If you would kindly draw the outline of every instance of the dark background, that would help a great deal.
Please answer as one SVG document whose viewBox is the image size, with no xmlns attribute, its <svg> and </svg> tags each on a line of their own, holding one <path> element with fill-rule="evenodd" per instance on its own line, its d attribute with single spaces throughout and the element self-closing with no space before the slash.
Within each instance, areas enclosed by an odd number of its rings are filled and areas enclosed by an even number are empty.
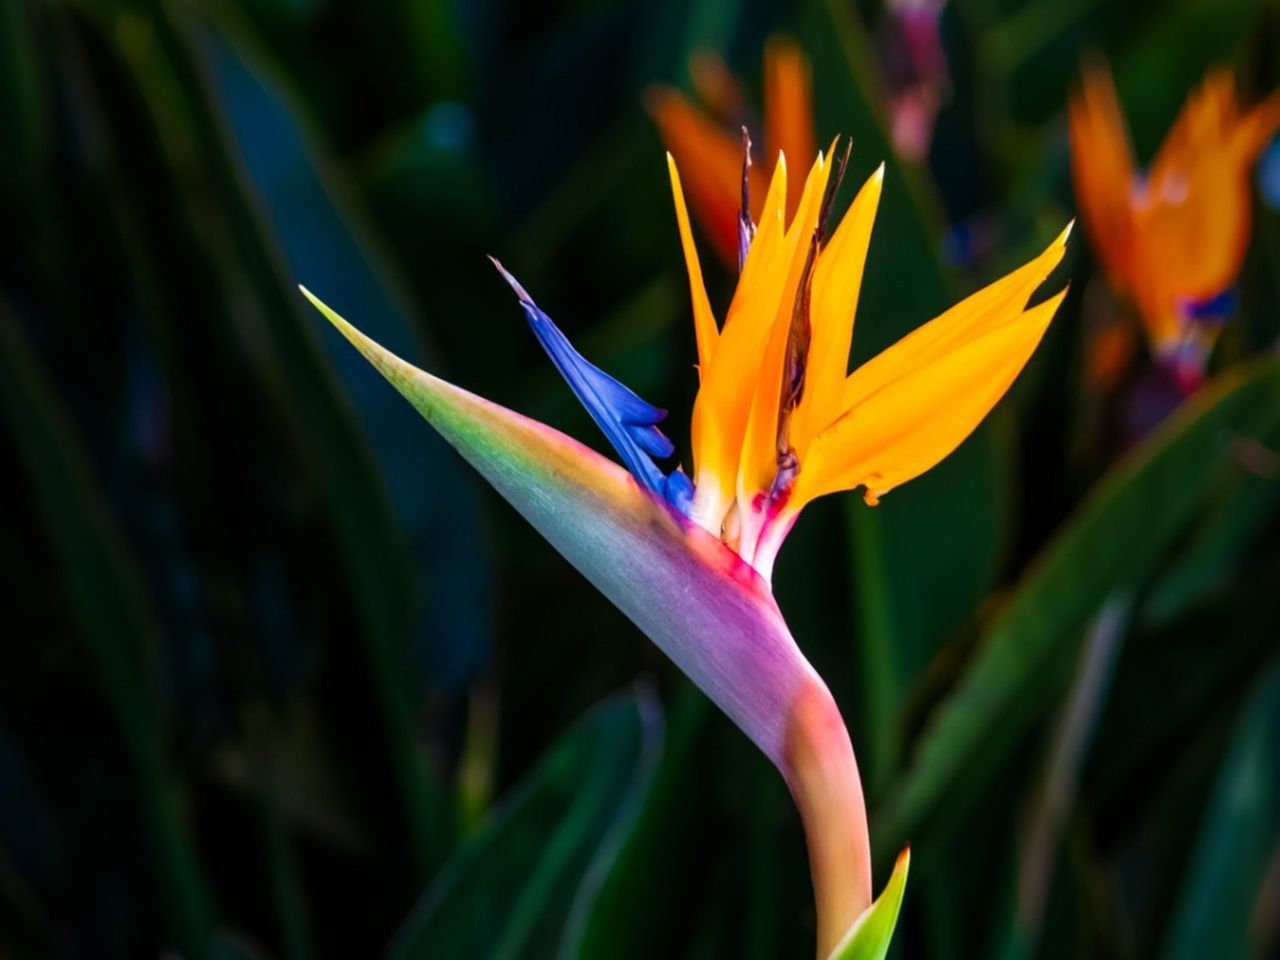
<svg viewBox="0 0 1280 960">
<path fill-rule="evenodd" d="M 575 2 L 0 0 L 0 585 L 0 957 L 360 957 L 380 954 L 399 930 L 398 954 L 428 957 L 809 957 L 815 925 L 800 823 L 777 773 L 627 622 L 481 483 L 295 292 L 300 281 L 387 346 L 449 379 L 600 446 L 595 430 L 544 358 L 484 253 L 499 255 L 590 358 L 672 412 L 670 432 L 683 451 L 694 382 L 692 326 L 661 145 L 641 104 L 651 82 L 688 87 L 688 56 L 717 49 L 758 98 L 762 43 L 778 29 L 796 35 L 813 57 L 818 137 L 853 136 L 852 182 L 890 161 L 857 326 L 855 357 L 864 358 L 1042 248 L 1072 215 L 1064 107 L 1085 54 L 1107 56 L 1144 162 L 1209 64 L 1230 63 L 1250 97 L 1280 82 L 1280 6 L 1259 0 L 953 0 L 942 19 L 952 89 L 926 166 L 895 161 L 884 134 L 890 18 L 878 3 L 582 0 Z M 1108 429 L 1124 399 L 1087 383 L 1082 346 L 1106 294 L 1079 231 L 1062 274 L 1073 290 L 1032 364 L 984 427 L 939 468 L 868 510 L 854 494 L 813 505 L 781 554 L 775 588 L 799 643 L 835 692 L 851 728 L 871 802 L 878 887 L 903 842 L 914 856 L 896 954 L 926 957 L 1280 957 L 1280 523 L 1280 372 L 1268 353 L 1280 329 L 1280 214 L 1260 203 L 1237 316 L 1220 341 L 1209 385 L 1153 434 L 1123 452 Z M 714 304 L 726 304 L 732 281 L 703 248 Z"/>
</svg>

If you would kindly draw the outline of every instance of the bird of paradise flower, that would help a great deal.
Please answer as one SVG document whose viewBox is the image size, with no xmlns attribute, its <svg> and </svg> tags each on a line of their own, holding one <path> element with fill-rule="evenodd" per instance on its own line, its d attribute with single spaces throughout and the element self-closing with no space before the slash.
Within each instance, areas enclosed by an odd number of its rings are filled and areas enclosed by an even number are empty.
<svg viewBox="0 0 1280 960">
<path fill-rule="evenodd" d="M 1246 253 L 1251 225 L 1250 168 L 1280 125 L 1280 95 L 1275 95 L 1250 109 L 1242 108 L 1232 76 L 1222 68 L 1210 72 L 1197 92 L 1190 96 L 1147 171 L 1138 171 L 1111 73 L 1101 62 L 1086 67 L 1080 89 L 1069 101 L 1072 176 L 1085 230 L 1112 287 L 1134 310 L 1155 359 L 1185 394 L 1204 379 L 1208 358 L 1222 325 L 1235 310 L 1234 290 Z M 1114 381 L 1130 353 L 1128 327 L 1104 328 L 1094 343 L 1091 364 L 1095 381 Z"/>
<path fill-rule="evenodd" d="M 799 650 L 773 598 L 770 582 L 775 556 L 803 507 L 818 496 L 862 486 L 868 504 L 942 460 L 970 434 L 1011 385 L 1043 335 L 1066 290 L 1030 307 L 1029 301 L 1063 257 L 1069 227 L 1035 260 L 968 298 L 849 374 L 847 367 L 860 284 L 883 179 L 883 166 L 869 178 L 832 234 L 826 235 L 832 199 L 847 163 L 848 149 L 836 163 L 819 152 L 790 208 L 787 157 L 779 153 L 757 222 L 746 212 L 741 276 L 722 323 L 718 323 L 705 290 L 676 162 L 668 154 L 668 168 L 691 293 L 700 383 L 692 418 L 693 475 L 659 466 L 675 449 L 658 425 L 666 415 L 581 356 L 517 281 L 494 261 L 514 290 L 534 334 L 622 459 L 626 470 L 557 431 L 414 368 L 382 348 L 304 289 L 306 296 L 494 487 L 697 684 L 775 764 L 790 788 L 805 828 L 817 909 L 819 957 L 884 958 L 905 889 L 910 854 L 904 850 L 882 895 L 873 902 L 870 846 L 862 787 L 848 730 L 827 687 Z"/>
</svg>

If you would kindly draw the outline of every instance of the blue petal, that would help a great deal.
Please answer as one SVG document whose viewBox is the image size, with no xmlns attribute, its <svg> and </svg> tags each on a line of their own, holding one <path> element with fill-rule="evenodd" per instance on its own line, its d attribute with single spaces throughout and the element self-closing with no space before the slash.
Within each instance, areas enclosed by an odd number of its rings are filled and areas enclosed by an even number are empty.
<svg viewBox="0 0 1280 960">
<path fill-rule="evenodd" d="M 1238 299 L 1236 288 L 1228 287 L 1215 295 L 1197 300 L 1188 300 L 1183 305 L 1183 312 L 1188 319 L 1204 325 L 1211 325 L 1223 323 L 1235 313 Z"/>
<path fill-rule="evenodd" d="M 671 505 L 685 515 L 690 515 L 693 503 L 695 488 L 693 483 L 681 469 L 678 469 L 665 478 L 663 492 L 666 499 Z"/>
<path fill-rule="evenodd" d="M 1265 152 L 1258 168 L 1258 175 L 1262 193 L 1269 206 L 1275 209 L 1280 209 L 1280 137 L 1276 137 Z"/>
<path fill-rule="evenodd" d="M 631 432 L 640 447 L 651 456 L 660 459 L 666 459 L 674 454 L 674 444 L 656 427 L 650 427 L 644 430 L 635 430 Z"/>
<path fill-rule="evenodd" d="M 650 457 L 667 458 L 674 452 L 674 444 L 655 426 L 667 416 L 665 411 L 648 403 L 627 387 L 582 357 L 549 317 L 536 304 L 514 277 L 495 258 L 490 259 L 516 293 L 533 332 L 574 393 L 618 453 L 628 469 L 641 485 L 684 511 L 668 494 L 669 481 Z M 678 480 L 673 490 L 683 498 L 684 491 Z"/>
</svg>

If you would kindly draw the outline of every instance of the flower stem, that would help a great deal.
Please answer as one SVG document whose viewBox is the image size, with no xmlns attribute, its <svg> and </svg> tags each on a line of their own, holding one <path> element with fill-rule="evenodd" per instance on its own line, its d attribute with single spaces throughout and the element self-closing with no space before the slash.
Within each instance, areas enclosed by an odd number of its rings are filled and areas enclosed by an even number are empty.
<svg viewBox="0 0 1280 960">
<path fill-rule="evenodd" d="M 788 729 L 786 779 L 801 816 L 806 836 L 817 914 L 817 946 L 819 959 L 828 957 L 851 926 L 872 903 L 870 847 L 863 790 L 849 734 L 839 710 L 825 684 L 815 675 L 799 692 L 793 704 Z"/>
</svg>

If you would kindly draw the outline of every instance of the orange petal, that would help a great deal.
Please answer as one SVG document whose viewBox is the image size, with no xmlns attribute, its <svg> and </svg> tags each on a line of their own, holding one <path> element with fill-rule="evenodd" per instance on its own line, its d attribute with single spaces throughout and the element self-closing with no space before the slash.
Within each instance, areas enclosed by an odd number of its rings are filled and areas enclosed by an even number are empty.
<svg viewBox="0 0 1280 960">
<path fill-rule="evenodd" d="M 1087 364 L 1089 383 L 1098 390 L 1109 391 L 1117 387 L 1129 366 L 1138 344 L 1136 326 L 1126 317 L 1116 317 L 1090 333 L 1087 345 Z"/>
<path fill-rule="evenodd" d="M 1130 196 L 1134 179 L 1134 162 L 1126 128 L 1109 70 L 1100 64 L 1086 69 L 1080 92 L 1071 98 L 1069 106 L 1071 165 L 1075 194 L 1086 232 L 1114 286 L 1124 291 L 1132 285 L 1130 222 Z"/>
<path fill-rule="evenodd" d="M 931 468 L 963 442 L 1002 397 L 1033 352 L 1065 294 L 1066 290 L 1008 322 L 996 325 L 943 356 L 908 370 L 867 396 L 815 439 L 798 476 L 790 507 L 795 508 L 819 495 L 865 485 L 868 502 Z"/>
<path fill-rule="evenodd" d="M 763 353 L 754 351 L 744 359 L 743 371 L 754 370 L 749 418 L 743 442 L 737 488 L 740 507 L 748 511 L 755 497 L 771 487 L 778 467 L 778 420 L 784 361 L 793 313 L 808 251 L 832 166 L 819 154 L 810 171 L 796 216 L 786 234 L 770 280 L 771 294 L 763 302 L 773 306 L 773 315 L 758 314 L 758 321 L 768 325 Z"/>
<path fill-rule="evenodd" d="M 816 152 L 813 118 L 811 64 L 801 48 L 792 38 L 779 36 L 770 40 L 765 48 L 764 107 L 766 130 L 765 142 L 768 156 L 775 156 L 780 152 L 791 158 L 793 162 L 789 187 L 790 204 L 787 211 L 788 224 L 796 214 L 805 184 L 805 170 L 802 164 Z"/>
<path fill-rule="evenodd" d="M 1233 141 L 1237 153 L 1246 165 L 1251 167 L 1258 156 L 1280 128 L 1280 93 L 1275 93 L 1251 109 L 1241 121 Z"/>
<path fill-rule="evenodd" d="M 909 334 L 856 370 L 844 382 L 839 409 L 842 415 L 891 382 L 945 357 L 966 343 L 1019 319 L 1030 297 L 1044 282 L 1061 261 L 1071 228 L 1070 224 L 1038 257 L 967 298 L 938 317 Z"/>
<path fill-rule="evenodd" d="M 1242 115 L 1231 76 L 1222 70 L 1211 73 L 1186 104 L 1157 154 L 1145 189 L 1139 196 L 1134 208 L 1135 234 L 1132 289 L 1156 350 L 1171 349 L 1185 336 L 1183 306 L 1186 301 L 1210 298 L 1235 283 L 1245 257 L 1251 226 L 1252 208 L 1251 168 L 1258 152 L 1280 124 L 1280 99 L 1274 98 Z"/>
<path fill-rule="evenodd" d="M 1217 145 L 1220 149 L 1235 124 L 1237 111 L 1233 79 L 1219 68 L 1210 72 L 1197 90 L 1187 98 L 1177 118 L 1166 135 L 1151 165 L 1148 178 L 1153 184 L 1176 178 L 1186 173 L 1188 166 L 1197 162 L 1199 153 L 1210 141 L 1219 140 Z"/>
<path fill-rule="evenodd" d="M 783 214 L 786 202 L 786 160 L 780 156 L 765 200 L 762 215 L 715 350 L 715 363 L 705 372 L 694 405 L 691 429 L 696 483 L 695 512 L 700 522 L 711 530 L 723 517 L 733 499 L 744 431 L 750 409 L 754 382 L 781 293 L 778 264 L 785 260 Z"/>
<path fill-rule="evenodd" d="M 843 410 L 840 404 L 848 367 L 853 328 L 868 247 L 882 188 L 884 168 L 882 164 L 865 183 L 820 255 L 814 278 L 811 316 L 812 340 L 806 374 L 806 388 L 793 422 L 792 443 L 801 459 L 811 437 L 836 419 Z"/>
<path fill-rule="evenodd" d="M 736 267 L 738 255 L 738 220 L 741 202 L 742 145 L 740 135 L 723 130 L 695 108 L 680 93 L 668 88 L 659 87 L 649 90 L 646 99 L 647 108 L 659 129 L 662 140 L 683 171 L 693 211 L 721 259 Z M 762 194 L 765 187 L 765 173 L 754 166 L 750 172 L 752 195 Z"/>
<path fill-rule="evenodd" d="M 700 375 L 704 375 L 711 363 L 719 333 L 706 291 L 696 247 L 693 240 L 687 211 L 676 163 L 669 152 L 667 156 L 669 173 L 680 237 L 687 270 L 694 320 Z"/>
</svg>

